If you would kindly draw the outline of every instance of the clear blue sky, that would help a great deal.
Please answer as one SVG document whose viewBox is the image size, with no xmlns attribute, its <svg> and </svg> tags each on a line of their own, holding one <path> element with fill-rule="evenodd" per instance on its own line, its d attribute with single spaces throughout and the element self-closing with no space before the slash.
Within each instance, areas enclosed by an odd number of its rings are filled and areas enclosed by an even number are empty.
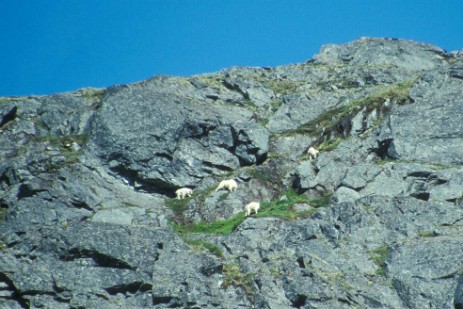
<svg viewBox="0 0 463 309">
<path fill-rule="evenodd" d="M 450 51 L 463 49 L 463 0 L 420 1 L 404 0 L 376 0 L 370 1 L 348 0 L 183 0 L 0 0 L 0 96 L 44 94 L 76 90 L 83 87 L 99 87 L 136 82 L 158 74 L 183 76 L 212 72 L 232 66 L 275 66 L 306 61 L 319 51 L 322 45 L 330 43 L 345 43 L 363 36 L 404 38 L 433 44 Z"/>
</svg>

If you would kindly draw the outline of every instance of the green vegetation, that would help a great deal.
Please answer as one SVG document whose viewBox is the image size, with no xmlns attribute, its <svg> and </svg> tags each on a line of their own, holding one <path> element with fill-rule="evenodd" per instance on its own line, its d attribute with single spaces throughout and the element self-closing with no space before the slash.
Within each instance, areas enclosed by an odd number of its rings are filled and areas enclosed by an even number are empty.
<svg viewBox="0 0 463 309">
<path fill-rule="evenodd" d="M 270 108 L 272 112 L 276 112 L 280 107 L 283 103 L 283 101 L 279 99 L 280 100 L 272 100 L 269 105 L 270 105 Z"/>
<path fill-rule="evenodd" d="M 0 221 L 2 221 L 5 217 L 7 213 L 8 209 L 9 208 L 6 208 L 0 207 Z"/>
<path fill-rule="evenodd" d="M 187 204 L 192 200 L 194 200 L 200 203 L 204 203 L 205 199 L 214 191 L 215 187 L 215 186 L 202 191 L 194 191 L 191 197 L 187 197 L 183 199 L 175 199 L 177 198 L 166 199 L 164 203 L 169 208 L 173 210 L 176 215 L 181 215 L 187 208 Z"/>
<path fill-rule="evenodd" d="M 220 234 L 229 234 L 235 230 L 245 219 L 244 212 L 226 220 L 223 220 L 210 223 L 206 222 L 202 222 L 192 225 L 180 225 L 174 224 L 173 226 L 175 231 L 180 234 L 197 233 Z"/>
<path fill-rule="evenodd" d="M 172 209 L 175 214 L 177 215 L 182 213 L 187 209 L 187 205 L 190 200 L 193 198 L 191 197 L 186 197 L 188 198 L 180 199 L 173 198 L 171 199 L 167 199 L 165 200 L 165 204 L 168 208 Z"/>
<path fill-rule="evenodd" d="M 386 264 L 385 262 L 390 250 L 390 247 L 386 245 L 379 247 L 372 250 L 370 250 L 369 255 L 370 253 L 370 258 L 378 267 L 377 271 L 376 269 L 376 274 L 381 276 L 385 276 L 386 272 L 385 267 L 386 269 Z"/>
<path fill-rule="evenodd" d="M 262 202 L 258 214 L 252 215 L 257 218 L 270 217 L 275 217 L 290 220 L 294 220 L 300 217 L 308 216 L 312 214 L 320 207 L 326 207 L 328 204 L 332 194 L 328 194 L 320 198 L 310 199 L 303 195 L 299 195 L 292 190 L 288 190 L 280 199 Z M 244 211 L 226 220 L 217 221 L 210 223 L 206 222 L 202 222 L 195 224 L 187 225 L 173 224 L 174 230 L 178 233 L 182 235 L 190 233 L 226 234 L 232 233 L 245 219 Z M 298 212 L 293 209 L 293 206 L 298 203 L 306 203 L 315 208 L 305 212 Z"/>
<path fill-rule="evenodd" d="M 275 94 L 284 95 L 290 94 L 292 93 L 296 93 L 299 86 L 300 86 L 306 83 L 302 81 L 296 81 L 288 79 L 271 79 L 267 81 L 267 86 L 273 90 Z"/>
<path fill-rule="evenodd" d="M 7 104 L 15 102 L 21 102 L 19 101 L 24 100 L 31 97 L 0 97 L 0 104 Z"/>
<path fill-rule="evenodd" d="M 262 202 L 261 207 L 259 211 L 255 216 L 260 218 L 265 217 L 275 217 L 284 219 L 293 220 L 298 218 L 300 214 L 298 212 L 294 211 L 293 206 L 298 203 L 306 203 L 310 204 L 309 200 L 306 196 L 302 195 L 298 195 L 294 190 L 290 189 L 291 190 L 286 191 L 282 197 L 276 200 L 272 200 L 268 202 Z"/>
<path fill-rule="evenodd" d="M 101 88 L 83 88 L 76 91 L 76 95 L 77 95 L 88 101 L 93 102 L 97 102 L 101 100 L 105 93 L 105 89 Z"/>
<path fill-rule="evenodd" d="M 42 136 L 37 138 L 39 142 L 49 143 L 61 147 L 59 148 L 67 149 L 69 145 L 73 143 L 73 142 L 77 142 L 79 145 L 83 145 L 88 139 L 88 135 L 85 133 L 81 134 L 67 135 L 62 136 L 56 135 L 50 135 Z"/>
<path fill-rule="evenodd" d="M 260 169 L 259 169 L 255 167 L 251 167 L 253 168 L 248 168 L 248 172 L 253 177 L 251 178 L 258 179 L 266 181 L 268 181 L 270 180 L 270 176 L 265 172 Z"/>
<path fill-rule="evenodd" d="M 249 295 L 253 295 L 252 280 L 252 276 L 255 274 L 251 273 L 243 274 L 240 269 L 239 265 L 236 263 L 231 263 L 229 264 L 224 264 L 222 269 L 224 276 L 224 281 L 222 284 L 222 288 L 226 288 L 229 286 L 241 287 Z"/>
<path fill-rule="evenodd" d="M 192 78 L 191 79 L 191 80 L 195 79 L 205 84 L 210 88 L 217 89 L 215 90 L 220 90 L 221 88 L 225 88 L 224 83 L 223 85 L 223 80 L 222 78 L 217 76 L 214 74 L 205 74 L 203 75 L 199 75 Z"/>
<path fill-rule="evenodd" d="M 77 143 L 81 147 L 85 144 L 88 139 L 88 135 L 85 133 L 81 134 L 69 135 L 62 136 L 52 135 L 37 137 L 37 142 L 48 143 L 59 148 L 61 154 L 65 157 L 65 161 L 58 164 L 52 164 L 52 169 L 60 169 L 61 165 L 70 164 L 78 162 L 78 159 L 82 153 L 81 149 L 77 150 L 72 147 L 72 143 Z"/>
<path fill-rule="evenodd" d="M 418 231 L 418 235 L 421 237 L 433 237 L 434 235 L 434 231 L 430 230 L 420 230 L 422 231 Z"/>
<path fill-rule="evenodd" d="M 269 151 L 267 154 L 267 158 L 270 159 L 285 159 L 285 158 L 284 154 L 274 151 Z"/>
<path fill-rule="evenodd" d="M 326 131 L 335 130 L 336 125 L 342 118 L 352 118 L 356 113 L 364 108 L 368 111 L 372 111 L 375 109 L 381 108 L 386 101 L 391 100 L 395 100 L 400 106 L 410 101 L 409 92 L 411 88 L 418 78 L 414 78 L 406 81 L 396 83 L 386 87 L 380 87 L 376 93 L 364 98 L 356 100 L 347 105 L 334 108 L 322 114 L 317 118 L 306 123 L 295 129 L 289 130 L 281 134 L 283 135 L 306 134 L 317 136 L 321 136 Z"/>
<path fill-rule="evenodd" d="M 318 146 L 318 150 L 322 152 L 326 152 L 334 150 L 342 141 L 342 139 L 337 137 L 336 137 L 334 138 L 333 138 L 326 140 Z"/>
<path fill-rule="evenodd" d="M 215 255 L 221 258 L 225 257 L 224 256 L 222 250 L 217 246 L 213 244 L 200 239 L 192 239 L 186 237 L 182 239 L 189 245 L 192 246 L 194 250 L 202 251 L 206 250 Z"/>
</svg>

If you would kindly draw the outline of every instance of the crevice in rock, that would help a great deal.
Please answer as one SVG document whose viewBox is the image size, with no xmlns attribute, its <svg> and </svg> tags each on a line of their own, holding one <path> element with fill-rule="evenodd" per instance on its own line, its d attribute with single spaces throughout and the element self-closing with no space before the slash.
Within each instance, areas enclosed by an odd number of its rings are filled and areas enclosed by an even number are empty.
<svg viewBox="0 0 463 309">
<path fill-rule="evenodd" d="M 217 164 L 213 164 L 212 162 L 206 161 L 201 161 L 203 165 L 210 168 L 219 170 L 220 171 L 228 172 L 233 171 L 233 168 L 228 167 L 228 166 Z"/>
<path fill-rule="evenodd" d="M 153 296 L 152 301 L 153 305 L 165 304 L 176 303 L 177 303 L 178 298 L 170 296 Z M 170 307 L 173 308 L 177 307 L 175 304 Z"/>
<path fill-rule="evenodd" d="M 398 159 L 394 156 L 391 156 L 389 151 L 390 147 L 393 147 L 393 139 L 391 138 L 383 140 L 376 142 L 378 143 L 378 147 L 369 149 L 371 151 L 375 153 L 383 160 L 387 158 L 394 159 Z"/>
<path fill-rule="evenodd" d="M 431 172 L 421 171 L 417 171 L 409 174 L 406 176 L 409 177 L 420 178 L 428 182 L 431 181 L 437 180 L 438 179 L 437 175 L 436 175 Z"/>
<path fill-rule="evenodd" d="M 222 245 L 230 255 L 233 255 L 233 252 L 231 248 L 224 242 L 221 243 Z"/>
<path fill-rule="evenodd" d="M 250 99 L 249 94 L 245 91 L 243 91 L 239 85 L 235 83 L 230 83 L 230 82 L 226 80 L 222 80 L 222 84 L 228 89 L 232 91 L 235 91 L 242 95 L 244 99 L 248 100 Z"/>
<path fill-rule="evenodd" d="M 15 119 L 16 119 L 17 115 L 17 106 L 14 106 L 11 110 L 4 115 L 3 116 L 1 119 L 0 124 L 0 128 L 7 124 Z"/>
<path fill-rule="evenodd" d="M 439 178 L 437 178 L 436 181 L 436 185 L 440 185 L 444 184 L 448 182 L 448 180 Z"/>
<path fill-rule="evenodd" d="M 291 302 L 292 307 L 299 308 L 306 305 L 307 296 L 302 294 L 298 294 L 294 300 L 292 301 Z"/>
<path fill-rule="evenodd" d="M 341 118 L 335 125 L 337 133 L 341 135 L 344 138 L 348 137 L 350 135 L 352 128 L 352 122 L 351 118 L 347 117 L 343 117 L 345 118 Z"/>
<path fill-rule="evenodd" d="M 118 165 L 110 168 L 111 170 L 126 180 L 129 185 L 133 186 L 138 178 L 138 173 L 121 164 Z M 118 160 L 114 158 L 109 160 Z"/>
<path fill-rule="evenodd" d="M 65 261 L 71 261 L 77 259 L 86 258 L 90 258 L 100 267 L 114 268 L 123 269 L 127 269 L 135 271 L 136 268 L 121 260 L 114 257 L 97 252 L 97 251 L 85 249 L 71 248 L 66 255 L 59 257 Z"/>
<path fill-rule="evenodd" d="M 347 299 L 341 298 L 337 298 L 337 301 L 341 303 L 350 305 L 352 303 Z"/>
<path fill-rule="evenodd" d="M 299 257 L 297 258 L 297 262 L 299 266 L 299 267 L 304 269 L 306 268 L 305 263 L 303 257 Z"/>
<path fill-rule="evenodd" d="M 411 194 L 410 195 L 410 196 L 415 198 L 418 199 L 425 201 L 428 201 L 430 196 L 430 193 L 428 192 L 415 192 Z"/>
<path fill-rule="evenodd" d="M 0 282 L 4 282 L 7 286 L 7 290 L 12 292 L 10 297 L 6 297 L 4 298 L 10 299 L 17 302 L 22 308 L 30 308 L 30 305 L 28 300 L 23 298 L 22 295 L 17 289 L 13 283 L 9 278 L 8 276 L 3 273 L 0 273 Z"/>
<path fill-rule="evenodd" d="M 167 159 L 169 161 L 173 161 L 174 157 L 173 159 L 173 156 L 167 153 L 163 153 L 157 152 L 154 155 L 157 157 L 159 157 Z"/>
<path fill-rule="evenodd" d="M 223 271 L 223 264 L 217 264 L 213 265 L 209 265 L 201 267 L 200 272 L 201 270 L 201 273 L 208 277 L 212 276 L 214 274 L 221 274 Z"/>
<path fill-rule="evenodd" d="M 76 207 L 74 208 L 89 210 L 87 211 L 92 211 L 95 210 L 91 207 L 84 201 L 73 199 L 71 201 L 72 206 Z"/>
<path fill-rule="evenodd" d="M 153 286 L 151 284 L 144 282 L 132 282 L 132 283 L 114 286 L 113 287 L 105 288 L 106 291 L 111 295 L 116 295 L 120 293 L 125 295 L 130 294 L 134 294 L 138 292 L 139 292 L 143 293 L 151 290 Z"/>
<path fill-rule="evenodd" d="M 204 121 L 190 120 L 187 119 L 179 129 L 177 130 L 176 135 L 177 139 L 184 138 L 190 138 L 201 139 L 208 136 L 211 131 L 217 128 L 217 124 L 215 120 L 205 119 Z"/>
<path fill-rule="evenodd" d="M 138 176 L 138 172 L 130 169 L 122 165 L 119 165 L 110 169 L 117 174 L 127 182 L 130 186 L 134 187 L 138 191 L 142 190 L 149 193 L 159 194 L 167 196 L 171 198 L 176 196 L 174 192 L 176 188 L 169 184 L 158 179 L 142 179 Z"/>
<path fill-rule="evenodd" d="M 24 183 L 19 186 L 18 191 L 16 196 L 18 200 L 24 199 L 25 198 L 32 197 L 36 195 L 41 192 L 45 191 L 47 190 L 41 189 L 32 189 L 29 184 L 26 184 Z"/>
</svg>

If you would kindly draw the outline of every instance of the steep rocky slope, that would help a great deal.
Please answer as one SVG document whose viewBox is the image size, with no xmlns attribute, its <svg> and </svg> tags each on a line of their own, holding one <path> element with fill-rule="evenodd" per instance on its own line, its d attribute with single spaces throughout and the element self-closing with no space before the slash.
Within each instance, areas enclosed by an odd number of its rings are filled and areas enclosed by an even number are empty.
<svg viewBox="0 0 463 309">
<path fill-rule="evenodd" d="M 327 45 L 308 62 L 273 68 L 233 68 L 210 74 L 182 78 L 160 76 L 134 84 L 100 89 L 83 89 L 72 93 L 0 99 L 0 308 L 463 308 L 463 56 L 461 52 L 448 53 L 437 47 L 412 41 L 364 38 L 341 46 Z M 239 186 L 235 192 L 213 191 L 221 180 L 235 178 Z M 251 201 L 261 201 L 260 213 L 244 218 L 244 205 Z M 192 198 L 175 200 L 175 191 L 182 186 L 194 189 Z M 320 150 L 319 157 L 312 161 L 306 152 L 311 145 Z"/>
</svg>

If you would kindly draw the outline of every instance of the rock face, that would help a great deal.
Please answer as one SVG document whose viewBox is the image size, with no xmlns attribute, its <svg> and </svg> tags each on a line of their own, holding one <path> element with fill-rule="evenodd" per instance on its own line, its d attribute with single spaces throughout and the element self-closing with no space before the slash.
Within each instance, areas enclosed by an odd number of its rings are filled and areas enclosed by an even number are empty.
<svg viewBox="0 0 463 309">
<path fill-rule="evenodd" d="M 159 76 L 139 83 L 46 96 L 0 98 L 0 308 L 463 308 L 463 154 L 463 54 L 412 41 L 364 38 L 344 45 L 327 45 L 307 63 L 271 68 L 231 68 L 216 73 L 183 78 Z M 220 180 L 235 179 L 239 185 L 235 191 L 215 190 Z M 259 213 L 244 218 L 244 204 L 260 201 Z M 182 187 L 193 188 L 193 197 L 176 200 L 175 191 Z M 321 151 L 317 159 L 310 159 L 306 149 L 312 146 Z"/>
</svg>

